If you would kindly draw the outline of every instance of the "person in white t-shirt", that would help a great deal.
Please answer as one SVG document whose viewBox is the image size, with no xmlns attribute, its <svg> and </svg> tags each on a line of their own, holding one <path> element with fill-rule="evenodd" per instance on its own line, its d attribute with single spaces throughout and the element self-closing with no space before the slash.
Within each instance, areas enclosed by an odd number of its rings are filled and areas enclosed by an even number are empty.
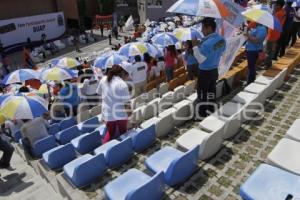
<svg viewBox="0 0 300 200">
<path fill-rule="evenodd" d="M 106 133 L 102 143 L 105 143 L 128 131 L 127 130 L 128 118 L 131 113 L 129 104 L 130 100 L 130 95 L 127 83 L 122 79 L 129 75 L 120 65 L 116 65 L 109 69 L 108 70 L 107 75 L 101 79 L 98 88 L 98 92 L 102 97 L 102 118 L 106 124 L 107 129 L 107 133 Z"/>
<path fill-rule="evenodd" d="M 131 78 L 134 85 L 134 96 L 138 96 L 146 91 L 147 77 L 147 63 L 143 62 L 142 63 L 141 56 L 137 55 L 136 57 L 135 55 L 135 62 L 129 70 L 129 77 Z"/>
</svg>

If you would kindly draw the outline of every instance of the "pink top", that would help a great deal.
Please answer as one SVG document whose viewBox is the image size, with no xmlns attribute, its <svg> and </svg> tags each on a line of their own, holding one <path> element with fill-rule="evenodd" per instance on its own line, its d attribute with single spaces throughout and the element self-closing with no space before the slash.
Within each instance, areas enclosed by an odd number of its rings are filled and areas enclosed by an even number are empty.
<svg viewBox="0 0 300 200">
<path fill-rule="evenodd" d="M 173 68 L 175 66 L 176 62 L 176 55 L 175 57 L 171 55 L 172 54 L 168 51 L 166 51 L 164 58 L 165 62 L 165 66 L 169 68 Z"/>
</svg>

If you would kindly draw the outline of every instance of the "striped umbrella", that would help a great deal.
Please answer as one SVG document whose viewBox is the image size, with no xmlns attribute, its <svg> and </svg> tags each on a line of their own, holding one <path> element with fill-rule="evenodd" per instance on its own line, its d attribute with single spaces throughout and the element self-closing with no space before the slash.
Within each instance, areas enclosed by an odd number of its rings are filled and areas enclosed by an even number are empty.
<svg viewBox="0 0 300 200">
<path fill-rule="evenodd" d="M 173 33 L 178 40 L 181 41 L 193 40 L 194 39 L 200 40 L 202 37 L 202 36 L 199 31 L 193 28 L 179 28 L 175 29 Z"/>
<path fill-rule="evenodd" d="M 118 65 L 122 63 L 122 62 L 127 60 L 128 59 L 124 56 L 118 54 L 118 53 L 114 53 L 111 55 L 107 55 L 102 58 L 104 59 L 97 59 L 95 63 L 94 62 L 94 67 L 97 67 L 103 69 L 110 68 L 114 65 Z"/>
<path fill-rule="evenodd" d="M 48 80 L 56 81 L 60 81 L 65 80 L 72 79 L 78 76 L 74 71 L 66 68 L 53 67 L 55 68 L 50 68 L 43 71 L 42 74 L 42 79 L 45 80 L 50 81 Z"/>
<path fill-rule="evenodd" d="M 40 97 L 36 96 L 35 97 L 31 97 L 23 95 L 19 95 L 15 96 L 11 96 L 6 99 L 2 102 L 1 107 L 0 113 L 4 115 L 6 118 L 11 119 L 32 119 L 40 116 L 44 113 L 48 111 L 48 106 L 45 100 Z"/>
<path fill-rule="evenodd" d="M 53 66 L 58 67 L 69 68 L 73 68 L 78 66 L 82 64 L 81 63 L 75 59 L 73 58 L 67 57 L 63 57 L 65 58 L 57 59 L 56 59 L 51 62 Z"/>
<path fill-rule="evenodd" d="M 292 7 L 300 7 L 300 0 L 297 0 L 293 2 Z"/>
<path fill-rule="evenodd" d="M 267 27 L 281 32 L 282 31 L 282 27 L 277 17 L 274 16 L 268 12 L 263 10 L 257 9 L 249 9 L 243 12 L 242 11 L 242 15 L 246 17 L 247 19 L 263 25 Z"/>
<path fill-rule="evenodd" d="M 156 35 L 151 39 L 153 43 L 153 44 L 165 47 L 171 45 L 175 45 L 178 41 L 178 40 L 173 34 L 169 33 L 161 33 Z"/>
<path fill-rule="evenodd" d="M 219 0 L 179 0 L 168 9 L 167 12 L 176 13 L 186 14 L 188 15 L 199 16 L 217 18 L 221 18 L 229 16 L 229 13 L 227 9 L 223 3 Z"/>
<path fill-rule="evenodd" d="M 27 80 L 35 79 L 39 79 L 39 72 L 36 71 L 31 69 L 19 69 L 21 70 L 17 70 L 9 74 L 3 79 L 2 83 L 6 85 L 16 83 L 23 82 Z"/>
<path fill-rule="evenodd" d="M 127 57 L 130 57 L 138 55 L 143 55 L 148 50 L 144 43 L 136 42 L 132 43 L 130 43 L 126 44 L 119 49 L 119 54 Z"/>
<path fill-rule="evenodd" d="M 272 10 L 270 6 L 265 4 L 258 4 L 254 5 L 250 8 L 255 9 L 257 9 L 264 10 L 272 14 Z"/>
</svg>

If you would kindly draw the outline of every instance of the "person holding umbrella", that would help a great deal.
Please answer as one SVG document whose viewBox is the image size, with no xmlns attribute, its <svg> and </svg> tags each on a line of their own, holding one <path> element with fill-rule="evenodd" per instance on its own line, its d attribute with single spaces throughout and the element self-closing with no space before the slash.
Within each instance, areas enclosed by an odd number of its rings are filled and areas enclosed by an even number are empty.
<svg viewBox="0 0 300 200">
<path fill-rule="evenodd" d="M 193 53 L 199 64 L 198 78 L 197 89 L 198 101 L 199 117 L 205 117 L 209 115 L 208 111 L 209 112 L 214 112 L 215 106 L 211 104 L 215 103 L 216 95 L 216 82 L 218 78 L 218 68 L 221 57 L 226 48 L 226 42 L 224 38 L 216 32 L 216 23 L 214 18 L 206 17 L 202 20 L 202 30 L 204 37 L 203 41 L 199 45 L 199 43 L 195 38 L 192 42 L 193 46 Z"/>
<path fill-rule="evenodd" d="M 262 25 L 258 23 L 255 24 L 257 25 L 244 35 L 247 37 L 246 50 L 247 59 L 248 65 L 248 79 L 247 84 L 249 84 L 255 81 L 256 77 L 256 64 L 259 57 L 259 53 L 264 51 L 263 50 L 263 43 L 267 35 L 267 28 Z"/>
</svg>

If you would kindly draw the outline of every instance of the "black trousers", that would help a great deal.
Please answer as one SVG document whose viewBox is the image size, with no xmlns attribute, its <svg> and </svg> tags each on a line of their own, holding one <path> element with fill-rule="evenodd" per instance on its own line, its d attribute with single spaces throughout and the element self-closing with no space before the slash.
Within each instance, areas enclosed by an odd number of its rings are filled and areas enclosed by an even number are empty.
<svg viewBox="0 0 300 200">
<path fill-rule="evenodd" d="M 10 163 L 14 150 L 13 146 L 11 145 L 6 141 L 4 141 L 0 136 L 0 150 L 4 152 L 3 153 L 2 157 L 0 161 L 0 166 L 3 167 L 7 167 L 11 164 Z"/>
<path fill-rule="evenodd" d="M 291 39 L 292 41 L 291 46 L 293 46 L 296 42 L 298 33 L 299 35 L 300 33 L 300 22 L 295 22 L 294 20 L 292 29 L 291 34 Z"/>
<path fill-rule="evenodd" d="M 196 105 L 196 108 L 198 108 L 198 113 L 200 115 L 195 117 L 205 117 L 209 115 L 211 113 L 215 111 L 216 104 L 216 84 L 218 77 L 218 69 L 213 69 L 211 70 L 199 70 L 198 72 L 197 93 L 198 97 L 198 101 Z"/>
<path fill-rule="evenodd" d="M 274 53 L 274 57 L 276 60 L 279 54 L 279 57 L 281 57 L 285 55 L 285 51 L 287 46 L 288 40 L 290 33 L 289 33 L 285 31 L 283 32 L 282 32 L 280 37 L 278 41 L 277 40 L 275 55 Z"/>
</svg>

